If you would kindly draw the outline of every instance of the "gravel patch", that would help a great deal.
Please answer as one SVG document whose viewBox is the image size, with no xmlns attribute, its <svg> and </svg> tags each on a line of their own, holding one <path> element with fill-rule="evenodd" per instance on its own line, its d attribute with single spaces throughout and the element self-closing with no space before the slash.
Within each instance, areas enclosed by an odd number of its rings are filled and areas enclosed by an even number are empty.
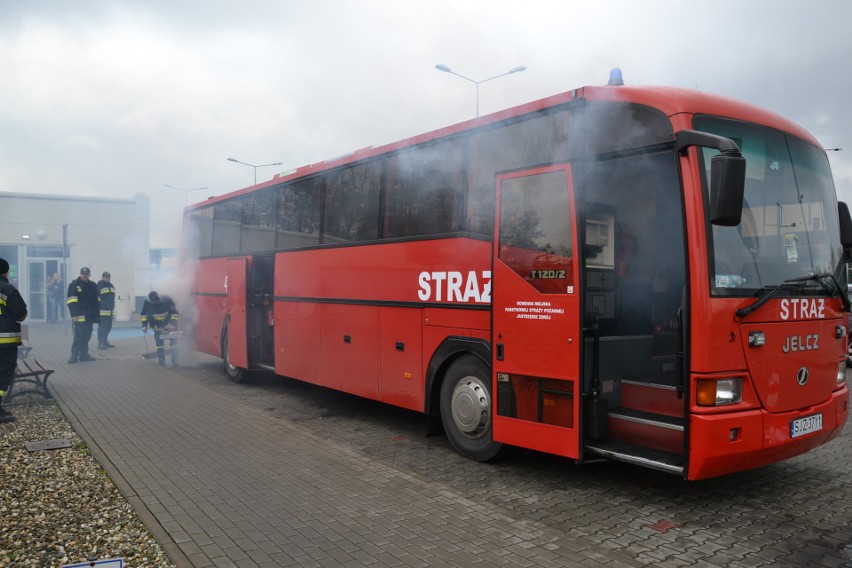
<svg viewBox="0 0 852 568">
<path fill-rule="evenodd" d="M 27 567 L 49 568 L 85 562 L 91 559 L 123 558 L 127 568 L 175 568 L 163 551 L 65 418 L 54 401 L 14 405 L 7 408 L 17 417 L 12 424 L 0 424 L 0 566 L 12 568 Z M 65 438 L 72 447 L 29 452 L 24 444 Z"/>
</svg>

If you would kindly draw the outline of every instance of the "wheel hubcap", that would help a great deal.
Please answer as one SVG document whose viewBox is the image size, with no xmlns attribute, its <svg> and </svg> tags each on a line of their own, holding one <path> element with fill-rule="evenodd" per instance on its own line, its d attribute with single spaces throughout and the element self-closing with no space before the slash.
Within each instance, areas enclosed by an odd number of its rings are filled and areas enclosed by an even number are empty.
<svg viewBox="0 0 852 568">
<path fill-rule="evenodd" d="M 456 386 L 453 393 L 451 410 L 454 421 L 459 430 L 467 436 L 473 438 L 478 438 L 486 431 L 490 423 L 490 397 L 487 389 L 480 379 L 476 377 L 470 376 L 462 379 Z"/>
</svg>

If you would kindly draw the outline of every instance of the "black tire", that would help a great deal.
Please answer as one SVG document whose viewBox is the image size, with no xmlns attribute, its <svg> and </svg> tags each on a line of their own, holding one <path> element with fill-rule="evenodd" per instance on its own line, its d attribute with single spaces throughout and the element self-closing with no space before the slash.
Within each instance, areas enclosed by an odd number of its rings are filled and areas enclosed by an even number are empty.
<svg viewBox="0 0 852 568">
<path fill-rule="evenodd" d="M 223 364 L 223 370 L 230 380 L 236 383 L 242 383 L 246 381 L 248 374 L 245 369 L 230 364 L 229 351 L 228 329 L 226 328 L 223 334 L 222 344 Z"/>
<path fill-rule="evenodd" d="M 490 384 L 491 380 L 489 369 L 482 361 L 472 355 L 465 355 L 453 362 L 446 373 L 441 387 L 440 400 L 441 419 L 449 441 L 459 454 L 479 462 L 489 461 L 498 455 L 503 445 L 492 440 L 492 414 L 493 408 Z"/>
</svg>

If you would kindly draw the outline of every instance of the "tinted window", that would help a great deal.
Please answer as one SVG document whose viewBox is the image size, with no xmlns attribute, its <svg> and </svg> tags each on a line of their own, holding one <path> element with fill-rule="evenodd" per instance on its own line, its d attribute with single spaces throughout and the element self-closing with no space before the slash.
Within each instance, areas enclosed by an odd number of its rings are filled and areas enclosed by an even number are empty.
<svg viewBox="0 0 852 568">
<path fill-rule="evenodd" d="M 574 142 L 571 148 L 571 157 L 577 157 L 603 154 L 673 141 L 673 131 L 667 116 L 656 110 L 631 104 L 602 102 L 589 102 L 582 107 L 582 111 L 573 113 L 570 125 L 570 135 Z"/>
<path fill-rule="evenodd" d="M 566 173 L 562 170 L 504 180 L 501 188 L 499 258 L 540 292 L 567 294 L 573 285 L 573 249 L 571 215 Z"/>
<path fill-rule="evenodd" d="M 276 241 L 276 249 L 289 249 L 315 245 L 319 244 L 320 224 L 320 199 L 323 179 L 318 176 L 293 183 L 283 187 L 278 196 Z"/>
<path fill-rule="evenodd" d="M 276 206 L 278 189 L 274 188 L 245 196 L 243 201 L 241 231 L 241 252 L 250 253 L 273 250 L 275 246 L 275 228 Z"/>
<path fill-rule="evenodd" d="M 448 233 L 460 230 L 459 214 L 461 188 L 460 184 L 461 144 L 457 141 L 445 141 L 440 143 L 422 147 L 416 147 L 402 151 L 389 159 L 386 196 L 386 214 L 384 236 L 389 238 L 394 237 Z"/>
<path fill-rule="evenodd" d="M 186 234 L 183 235 L 188 254 L 192 257 L 197 258 L 210 256 L 212 253 L 213 229 L 213 207 L 206 207 L 202 209 L 193 210 L 190 215 L 190 222 Z"/>
<path fill-rule="evenodd" d="M 469 164 L 468 230 L 491 237 L 493 233 L 495 178 L 495 173 L 526 167 L 563 162 L 567 160 L 566 151 L 568 120 L 568 111 L 535 116 L 522 121 L 504 125 L 474 134 L 470 139 Z"/>
<path fill-rule="evenodd" d="M 348 242 L 378 239 L 380 195 L 381 162 L 376 161 L 370 163 L 357 165 L 333 172 L 328 177 L 326 181 L 323 234 L 323 243 Z"/>
<path fill-rule="evenodd" d="M 212 252 L 214 256 L 240 253 L 240 226 L 242 214 L 242 197 L 217 204 L 214 206 L 213 229 L 213 241 Z"/>
</svg>

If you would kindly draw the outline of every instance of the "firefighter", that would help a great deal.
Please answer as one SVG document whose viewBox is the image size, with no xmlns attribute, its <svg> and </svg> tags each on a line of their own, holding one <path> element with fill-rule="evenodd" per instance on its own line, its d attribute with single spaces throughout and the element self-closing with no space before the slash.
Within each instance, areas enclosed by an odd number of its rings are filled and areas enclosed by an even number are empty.
<svg viewBox="0 0 852 568">
<path fill-rule="evenodd" d="M 88 344 L 91 338 L 94 324 L 98 322 L 99 312 L 98 290 L 96 284 L 90 280 L 91 270 L 87 267 L 83 267 L 80 271 L 80 276 L 69 284 L 67 295 L 67 303 L 73 326 L 73 339 L 70 356 L 68 363 L 74 363 L 78 361 L 92 361 L 96 360 L 88 352 Z"/>
<path fill-rule="evenodd" d="M 16 369 L 18 348 L 22 343 L 21 327 L 20 323 L 27 318 L 27 306 L 18 290 L 8 280 L 10 265 L 5 259 L 0 258 L 0 423 L 14 422 L 14 416 L 2 408 L 2 400 L 13 383 Z"/>
<path fill-rule="evenodd" d="M 99 342 L 98 349 L 108 349 L 106 348 L 116 347 L 108 342 L 108 336 L 112 328 L 115 311 L 115 304 L 116 294 L 114 286 L 110 283 L 111 275 L 106 271 L 102 273 L 102 278 L 97 284 L 99 295 L 100 308 L 99 312 L 98 333 L 98 338 Z"/>
<path fill-rule="evenodd" d="M 143 306 L 140 316 L 143 333 L 147 333 L 149 325 L 154 332 L 158 361 L 160 365 L 165 365 L 165 342 L 162 334 L 169 334 L 169 350 L 171 354 L 171 366 L 178 367 L 178 353 L 177 340 L 172 334 L 177 331 L 179 314 L 174 303 L 168 295 L 161 296 L 155 291 L 151 291 Z"/>
</svg>

